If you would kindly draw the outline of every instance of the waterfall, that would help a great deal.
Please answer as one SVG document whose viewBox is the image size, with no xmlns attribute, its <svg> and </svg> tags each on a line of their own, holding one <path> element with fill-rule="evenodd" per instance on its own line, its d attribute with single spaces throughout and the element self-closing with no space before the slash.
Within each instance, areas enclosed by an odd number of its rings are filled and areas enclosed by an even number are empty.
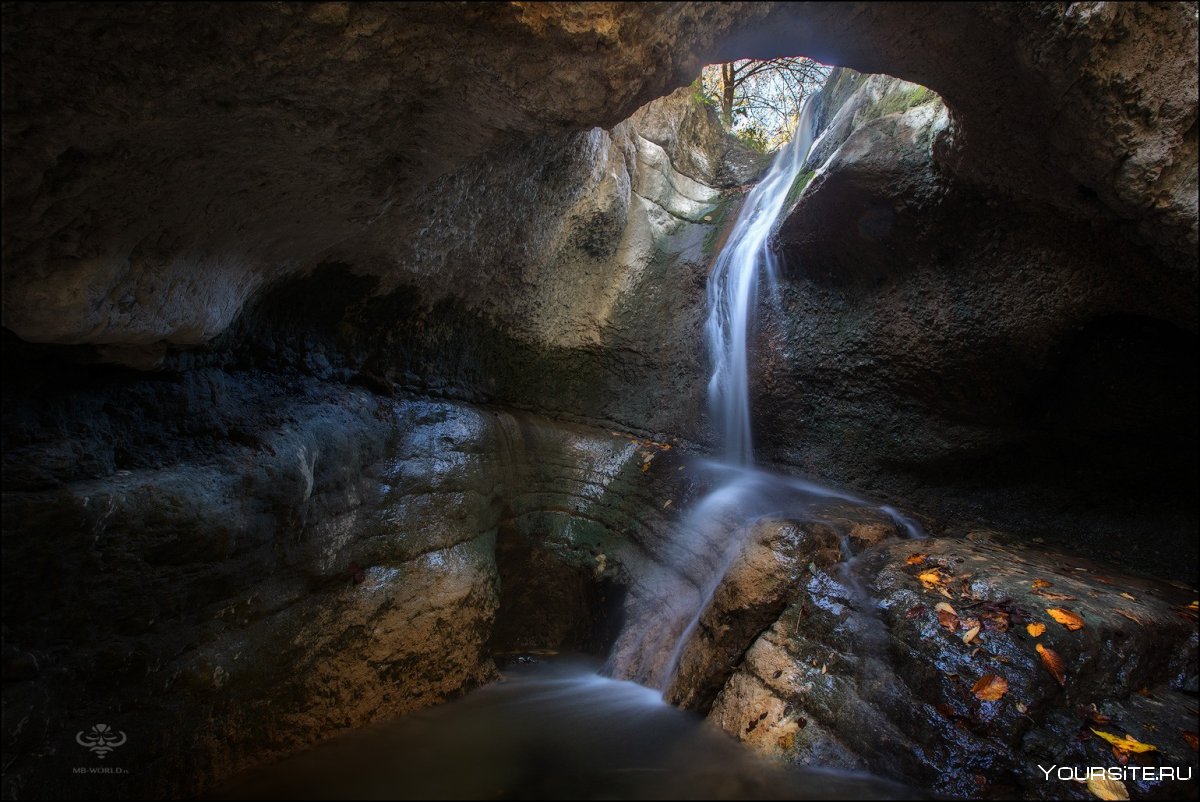
<svg viewBox="0 0 1200 802">
<path fill-rule="evenodd" d="M 791 141 L 779 152 L 767 173 L 746 198 L 726 244 L 717 259 L 708 282 L 706 335 L 712 367 L 708 390 L 710 416 L 724 440 L 726 463 L 748 467 L 754 461 L 751 437 L 747 346 L 758 296 L 760 275 L 764 276 L 773 293 L 777 276 L 776 263 L 769 241 L 790 191 L 806 160 L 813 141 L 813 123 L 816 94 L 805 100 Z"/>
<path fill-rule="evenodd" d="M 646 581 L 642 592 L 647 600 L 624 629 L 610 658 L 610 670 L 661 690 L 668 696 L 682 657 L 716 591 L 744 547 L 756 521 L 765 519 L 818 520 L 830 504 L 845 503 L 866 507 L 874 506 L 865 500 L 798 477 L 781 475 L 754 468 L 750 416 L 748 350 L 761 283 L 777 299 L 777 263 L 769 242 L 814 141 L 815 95 L 805 100 L 792 139 L 778 154 L 766 174 L 746 197 L 726 244 L 717 258 L 708 280 L 706 338 L 712 366 L 708 389 L 709 415 L 723 442 L 721 459 L 696 465 L 710 489 L 690 507 L 660 549 L 661 576 Z M 875 507 L 912 537 L 924 536 L 917 525 L 890 507 Z M 846 576 L 851 590 L 860 591 L 852 576 Z M 850 558 L 848 541 L 843 544 L 843 553 Z"/>
</svg>

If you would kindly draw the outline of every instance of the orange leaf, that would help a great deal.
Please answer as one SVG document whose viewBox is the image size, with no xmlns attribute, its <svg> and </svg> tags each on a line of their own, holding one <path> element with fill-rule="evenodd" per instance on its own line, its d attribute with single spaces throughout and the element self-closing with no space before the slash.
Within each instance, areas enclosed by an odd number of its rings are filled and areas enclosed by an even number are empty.
<svg viewBox="0 0 1200 802">
<path fill-rule="evenodd" d="M 957 631 L 958 623 L 958 617 L 954 614 L 940 609 L 937 613 L 939 624 L 951 632 Z"/>
<path fill-rule="evenodd" d="M 920 573 L 917 578 L 926 589 L 931 589 L 947 581 L 936 568 Z"/>
<path fill-rule="evenodd" d="M 1033 589 L 1039 589 L 1049 587 L 1053 584 L 1047 580 L 1041 579 L 1035 579 L 1032 584 Z"/>
<path fill-rule="evenodd" d="M 1143 743 L 1135 739 L 1127 733 L 1124 738 L 1102 731 L 1092 728 L 1091 731 L 1108 742 L 1121 751 L 1133 753 L 1141 753 L 1154 751 L 1158 751 L 1156 746 Z"/>
<path fill-rule="evenodd" d="M 1029 635 L 1036 638 L 1040 636 L 1044 633 L 1046 628 L 1045 624 L 1038 622 L 1035 622 L 1027 624 L 1026 629 Z"/>
<path fill-rule="evenodd" d="M 1114 612 L 1141 626 L 1144 626 L 1149 622 L 1141 616 L 1131 611 L 1115 607 Z"/>
<path fill-rule="evenodd" d="M 1084 621 L 1079 615 L 1068 609 L 1064 608 L 1047 608 L 1046 611 L 1053 619 L 1071 631 L 1075 631 L 1084 628 Z"/>
<path fill-rule="evenodd" d="M 1181 731 L 1181 735 L 1193 751 L 1198 751 L 1198 737 L 1198 733 L 1193 731 Z"/>
<path fill-rule="evenodd" d="M 1036 645 L 1036 650 L 1045 666 L 1059 684 L 1064 687 L 1066 683 L 1065 666 L 1060 656 L 1054 651 L 1045 647 L 1040 643 Z"/>
<path fill-rule="evenodd" d="M 918 553 L 909 556 L 905 562 L 909 565 L 916 565 L 924 562 L 928 556 L 927 554 Z"/>
<path fill-rule="evenodd" d="M 1034 593 L 1049 600 L 1059 601 L 1072 600 L 1077 600 L 1077 597 L 1050 591 L 1040 590 L 1035 590 Z"/>
<path fill-rule="evenodd" d="M 1004 678 L 993 674 L 985 674 L 972 686 L 972 692 L 982 701 L 997 701 L 1008 692 L 1008 683 Z"/>
<path fill-rule="evenodd" d="M 980 625 L 975 625 L 968 630 L 962 637 L 963 643 L 969 644 L 977 637 L 980 631 Z"/>
</svg>

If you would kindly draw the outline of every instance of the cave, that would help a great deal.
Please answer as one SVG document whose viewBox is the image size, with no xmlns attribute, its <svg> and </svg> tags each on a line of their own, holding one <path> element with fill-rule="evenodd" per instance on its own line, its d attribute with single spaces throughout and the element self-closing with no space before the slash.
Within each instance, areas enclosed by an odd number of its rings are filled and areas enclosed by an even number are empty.
<svg viewBox="0 0 1200 802">
<path fill-rule="evenodd" d="M 1195 3 L 12 3 L 3 4 L 3 798 L 180 798 L 1197 798 L 1197 16 Z M 815 84 L 779 117 L 788 132 L 772 141 L 703 83 L 717 65 L 782 63 L 802 59 Z"/>
</svg>

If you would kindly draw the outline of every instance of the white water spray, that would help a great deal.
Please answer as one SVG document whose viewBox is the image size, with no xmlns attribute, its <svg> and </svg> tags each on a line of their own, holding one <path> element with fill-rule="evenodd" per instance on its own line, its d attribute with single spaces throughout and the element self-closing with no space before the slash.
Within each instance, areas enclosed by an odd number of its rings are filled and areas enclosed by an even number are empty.
<svg viewBox="0 0 1200 802">
<path fill-rule="evenodd" d="M 664 578 L 661 589 L 650 589 L 647 614 L 625 630 L 617 649 L 625 664 L 642 682 L 667 692 L 686 648 L 722 580 L 742 550 L 755 522 L 769 518 L 788 520 L 819 520 L 823 510 L 836 503 L 871 506 L 866 500 L 796 477 L 787 477 L 754 468 L 749 395 L 749 349 L 761 280 L 772 297 L 777 297 L 777 262 L 769 243 L 814 141 L 815 95 L 805 100 L 791 142 L 778 154 L 767 173 L 746 198 L 726 244 L 718 256 L 708 282 L 706 335 L 712 367 L 708 390 L 710 416 L 724 443 L 722 460 L 699 465 L 711 488 L 680 522 L 660 554 L 666 573 L 675 572 L 675 580 Z M 922 537 L 919 526 L 888 506 L 877 508 L 913 537 Z M 843 566 L 847 586 L 857 595 L 864 595 L 852 575 L 852 561 Z M 852 560 L 848 539 L 842 546 L 847 560 Z"/>
<path fill-rule="evenodd" d="M 753 453 L 751 437 L 747 346 L 762 272 L 773 291 L 777 276 L 777 266 L 769 241 L 790 191 L 806 160 L 813 141 L 814 95 L 805 100 L 792 139 L 776 157 L 767 173 L 746 198 L 727 242 L 718 257 L 708 282 L 706 334 L 713 368 L 709 383 L 708 394 L 711 418 L 719 428 L 725 444 L 725 460 L 732 465 L 748 466 L 752 464 Z"/>
</svg>

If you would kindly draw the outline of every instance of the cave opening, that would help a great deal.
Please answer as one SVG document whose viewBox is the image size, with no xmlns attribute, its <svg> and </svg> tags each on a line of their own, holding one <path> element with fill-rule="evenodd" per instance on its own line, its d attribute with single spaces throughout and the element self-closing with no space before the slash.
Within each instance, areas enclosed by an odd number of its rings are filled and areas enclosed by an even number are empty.
<svg viewBox="0 0 1200 802">
<path fill-rule="evenodd" d="M 1196 761 L 1196 15 L 1188 4 L 421 4 L 150 5 L 133 8 L 28 3 L 4 5 L 3 420 L 5 798 L 184 798 L 205 794 L 529 798 L 728 796 L 1192 798 L 1195 786 L 1131 769 L 1189 770 Z M 1121 767 L 1102 787 L 1039 776 L 1035 761 L 1052 753 L 1060 763 Z"/>
</svg>

